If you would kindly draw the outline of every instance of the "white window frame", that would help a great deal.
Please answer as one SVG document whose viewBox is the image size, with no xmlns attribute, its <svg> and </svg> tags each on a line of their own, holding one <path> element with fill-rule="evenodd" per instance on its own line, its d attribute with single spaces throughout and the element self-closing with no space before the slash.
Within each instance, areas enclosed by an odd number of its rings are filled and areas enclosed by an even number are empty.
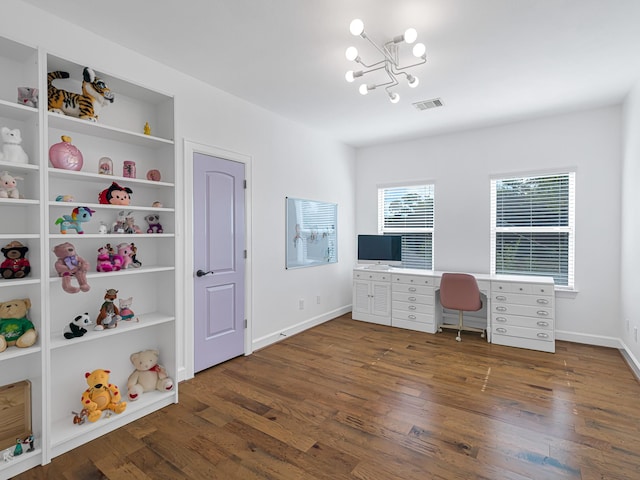
<svg viewBox="0 0 640 480">
<path fill-rule="evenodd" d="M 378 185 L 378 234 L 396 234 L 400 235 L 417 234 L 430 234 L 431 238 L 430 267 L 428 263 L 429 256 L 425 257 L 425 261 L 430 268 L 426 268 L 415 264 L 410 263 L 410 260 L 406 260 L 407 256 L 404 254 L 405 242 L 403 238 L 403 266 L 411 268 L 422 268 L 432 270 L 434 263 L 434 249 L 435 211 L 435 184 L 431 181 L 419 181 L 421 182 L 402 183 Z M 431 217 L 431 227 L 385 227 L 384 194 L 385 190 L 398 189 L 411 189 L 413 188 L 424 188 L 427 195 L 430 194 L 433 199 L 433 207 L 430 213 Z"/>
<path fill-rule="evenodd" d="M 496 274 L 497 250 L 497 233 L 568 233 L 567 258 L 567 285 L 556 283 L 555 288 L 562 290 L 575 290 L 575 194 L 576 174 L 575 170 L 566 169 L 563 170 L 521 174 L 501 175 L 492 176 L 491 181 L 491 261 L 490 270 L 491 274 Z M 568 225 L 564 226 L 512 227 L 497 227 L 497 182 L 509 180 L 551 177 L 568 176 Z M 521 275 L 542 275 L 538 273 L 521 271 Z"/>
</svg>

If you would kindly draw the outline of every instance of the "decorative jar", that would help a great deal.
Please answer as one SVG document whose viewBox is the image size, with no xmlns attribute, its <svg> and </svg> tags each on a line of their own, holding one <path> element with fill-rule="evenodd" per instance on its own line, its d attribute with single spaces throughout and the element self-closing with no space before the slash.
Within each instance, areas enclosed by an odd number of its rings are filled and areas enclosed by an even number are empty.
<svg viewBox="0 0 640 480">
<path fill-rule="evenodd" d="M 82 154 L 78 148 L 71 144 L 71 137 L 62 135 L 61 138 L 62 142 L 52 145 L 49 150 L 49 159 L 54 168 L 78 171 L 82 169 L 83 163 L 83 158 Z"/>
</svg>

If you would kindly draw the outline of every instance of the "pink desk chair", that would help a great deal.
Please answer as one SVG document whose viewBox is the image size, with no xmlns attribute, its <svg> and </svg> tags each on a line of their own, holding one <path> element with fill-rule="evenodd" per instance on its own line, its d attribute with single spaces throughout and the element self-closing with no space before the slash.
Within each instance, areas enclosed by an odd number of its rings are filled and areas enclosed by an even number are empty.
<svg viewBox="0 0 640 480">
<path fill-rule="evenodd" d="M 441 278 L 440 289 L 440 301 L 442 306 L 447 309 L 459 310 L 459 320 L 458 325 L 448 324 L 441 324 L 439 330 L 441 332 L 443 328 L 458 329 L 457 341 L 461 341 L 461 334 L 462 330 L 476 332 L 480 332 L 483 339 L 485 335 L 485 329 L 463 326 L 463 311 L 479 311 L 482 307 L 482 303 L 479 288 L 476 280 L 474 276 L 468 274 L 458 273 L 444 273 Z"/>
</svg>

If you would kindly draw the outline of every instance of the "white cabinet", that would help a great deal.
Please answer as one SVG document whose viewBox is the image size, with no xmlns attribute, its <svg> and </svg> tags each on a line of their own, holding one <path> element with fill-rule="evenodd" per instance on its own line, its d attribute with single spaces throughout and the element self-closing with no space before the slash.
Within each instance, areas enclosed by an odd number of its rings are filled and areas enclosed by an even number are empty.
<svg viewBox="0 0 640 480">
<path fill-rule="evenodd" d="M 101 110 L 98 123 L 47 112 L 46 89 L 47 72 L 57 70 L 69 72 L 71 78 L 55 84 L 69 91 L 80 92 L 83 66 L 0 37 L 0 127 L 21 128 L 24 148 L 31 158 L 28 165 L 0 163 L 0 169 L 25 178 L 19 188 L 25 199 L 0 199 L 3 220 L 0 230 L 1 245 L 17 239 L 28 246 L 32 275 L 20 280 L 0 280 L 0 301 L 29 297 L 32 302 L 30 317 L 40 334 L 36 345 L 26 349 L 11 347 L 0 354 L 0 386 L 26 379 L 32 384 L 32 426 L 37 450 L 0 465 L 0 478 L 11 476 L 50 459 L 177 400 L 177 386 L 172 392 L 150 392 L 128 405 L 123 413 L 81 425 L 74 425 L 72 411 L 81 411 L 80 396 L 86 387 L 85 373 L 99 368 L 111 370 L 110 382 L 116 384 L 126 397 L 126 381 L 133 369 L 129 354 L 146 349 L 160 349 L 160 363 L 166 367 L 170 376 L 177 381 L 176 328 L 176 174 L 173 97 L 102 73 L 97 65 L 91 65 L 115 94 L 115 102 Z M 62 331 L 76 315 L 86 312 L 95 320 L 107 289 L 118 289 L 118 299 L 133 298 L 132 308 L 137 319 L 121 322 L 116 328 L 98 331 L 92 328 L 82 337 L 65 339 Z M 91 266 L 87 279 L 91 288 L 88 292 L 66 293 L 55 269 L 54 246 L 69 241 Z M 140 267 L 108 272 L 96 270 L 98 250 L 105 245 L 135 244 Z M 49 146 L 60 142 L 62 136 L 71 137 L 71 143 L 83 153 L 83 166 L 80 172 L 56 168 L 49 164 Z M 93 211 L 90 221 L 83 224 L 83 235 L 73 231 L 63 234 L 56 220 L 83 206 Z M 113 182 L 132 190 L 130 205 L 101 204 L 97 196 Z M 132 218 L 142 233 L 102 233 L 100 226 L 112 227 L 121 212 Z M 21 106 L 16 103 L 18 86 L 39 87 L 41 92 L 39 108 Z M 104 157 L 109 157 L 113 164 L 112 176 L 99 173 L 98 163 Z M 163 230 L 148 233 L 147 215 L 156 216 Z M 124 175 L 124 161 L 136 163 L 135 179 Z M 151 128 L 151 135 L 143 132 L 146 122 Z M 59 201 L 62 196 L 72 196 L 71 201 Z"/>
<path fill-rule="evenodd" d="M 483 298 L 483 308 L 476 312 L 464 312 L 465 325 L 487 329 L 487 340 L 492 343 L 555 353 L 555 298 L 553 278 L 526 276 L 474 274 Z M 392 269 L 387 272 L 368 271 L 365 266 L 353 269 L 353 319 L 431 333 L 435 333 L 450 311 L 444 312 L 439 300 L 439 289 L 442 272 L 411 269 Z M 457 315 L 450 318 L 457 323 Z"/>
<path fill-rule="evenodd" d="M 505 282 L 491 281 L 491 321 L 492 343 L 549 352 L 555 352 L 555 311 L 553 283 Z"/>
<path fill-rule="evenodd" d="M 391 325 L 390 315 L 391 311 L 391 292 L 390 273 L 371 272 L 361 271 L 354 271 L 353 282 L 353 310 L 352 317 L 357 320 L 362 320 L 374 323 L 386 325 Z"/>
<path fill-rule="evenodd" d="M 435 333 L 436 329 L 435 316 L 435 290 L 436 278 L 430 276 L 416 275 L 392 274 L 392 317 L 391 322 L 393 326 L 431 333 Z"/>
</svg>

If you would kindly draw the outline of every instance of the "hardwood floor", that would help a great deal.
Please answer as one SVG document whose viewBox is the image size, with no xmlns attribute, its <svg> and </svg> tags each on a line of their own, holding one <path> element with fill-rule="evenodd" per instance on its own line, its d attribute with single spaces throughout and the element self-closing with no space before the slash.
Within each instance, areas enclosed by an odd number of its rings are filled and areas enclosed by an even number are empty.
<svg viewBox="0 0 640 480">
<path fill-rule="evenodd" d="M 244 357 L 240 357 L 198 374 L 195 379 L 180 384 L 180 403 L 154 413 L 15 478 L 20 480 L 43 479 L 242 479 L 333 479 L 389 480 L 514 479 L 640 479 L 640 384 L 617 350 L 557 341 L 557 353 L 551 354 L 487 344 L 475 334 L 463 333 L 463 341 L 457 344 L 454 331 L 433 335 L 353 321 L 348 314 Z"/>
</svg>

